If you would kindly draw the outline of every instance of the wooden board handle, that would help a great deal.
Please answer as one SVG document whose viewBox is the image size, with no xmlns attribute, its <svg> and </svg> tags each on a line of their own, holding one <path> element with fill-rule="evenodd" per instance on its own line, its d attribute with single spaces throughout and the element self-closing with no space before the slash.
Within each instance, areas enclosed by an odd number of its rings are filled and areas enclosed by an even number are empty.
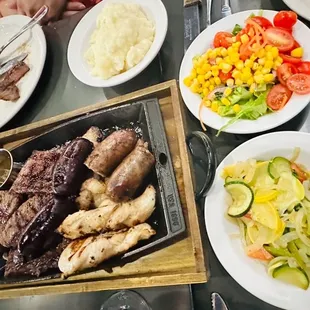
<svg viewBox="0 0 310 310">
<path fill-rule="evenodd" d="M 193 6 L 191 5 L 199 4 L 199 6 L 202 2 L 202 0 L 184 0 L 184 7 Z"/>
</svg>

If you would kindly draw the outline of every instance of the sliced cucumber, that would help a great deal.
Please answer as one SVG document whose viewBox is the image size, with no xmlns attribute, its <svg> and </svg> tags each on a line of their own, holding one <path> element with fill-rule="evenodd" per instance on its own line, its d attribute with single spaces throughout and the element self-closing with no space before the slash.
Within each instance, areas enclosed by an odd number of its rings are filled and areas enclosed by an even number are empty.
<svg viewBox="0 0 310 310">
<path fill-rule="evenodd" d="M 242 182 L 242 179 L 233 178 L 229 176 L 227 176 L 225 180 L 225 184 L 232 182 Z"/>
<path fill-rule="evenodd" d="M 307 290 L 309 286 L 309 279 L 307 275 L 302 269 L 298 268 L 291 268 L 286 264 L 276 268 L 273 272 L 273 278 L 277 279 L 286 283 L 291 284 L 305 290 Z"/>
<path fill-rule="evenodd" d="M 241 217 L 247 213 L 250 209 L 252 205 L 254 199 L 254 195 L 252 190 L 246 183 L 239 181 L 233 181 L 225 184 L 224 186 L 228 192 L 229 192 L 232 197 L 233 201 L 232 205 L 229 206 L 228 211 L 228 215 L 232 217 Z"/>
<path fill-rule="evenodd" d="M 281 157 L 275 157 L 274 159 L 269 162 L 268 168 L 268 172 L 271 178 L 276 179 L 278 179 L 284 171 L 285 172 L 291 172 L 290 162 L 288 159 Z"/>
</svg>

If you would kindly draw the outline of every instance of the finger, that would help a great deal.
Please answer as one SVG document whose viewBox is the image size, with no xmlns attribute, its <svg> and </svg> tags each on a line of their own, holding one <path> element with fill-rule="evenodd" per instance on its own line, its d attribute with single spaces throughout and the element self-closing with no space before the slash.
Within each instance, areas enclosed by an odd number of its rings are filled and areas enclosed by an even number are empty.
<svg viewBox="0 0 310 310">
<path fill-rule="evenodd" d="M 83 3 L 77 2 L 68 2 L 66 9 L 66 11 L 80 11 L 85 9 L 86 7 Z"/>
<path fill-rule="evenodd" d="M 69 17 L 79 12 L 80 11 L 65 11 L 63 14 L 63 18 Z"/>
</svg>

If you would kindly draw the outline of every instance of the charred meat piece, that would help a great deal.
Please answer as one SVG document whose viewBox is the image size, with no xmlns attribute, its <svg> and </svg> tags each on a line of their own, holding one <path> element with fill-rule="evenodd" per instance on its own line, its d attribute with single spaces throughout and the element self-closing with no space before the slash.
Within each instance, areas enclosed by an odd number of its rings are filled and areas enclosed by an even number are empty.
<svg viewBox="0 0 310 310">
<path fill-rule="evenodd" d="M 64 249 L 65 249 L 69 242 L 65 240 L 58 245 L 56 249 L 50 250 L 45 253 L 39 257 L 29 261 L 25 261 L 24 256 L 17 251 L 19 250 L 11 250 L 8 257 L 8 260 L 5 267 L 5 277 L 15 277 L 29 275 L 38 277 L 48 271 L 54 269 L 58 269 L 58 261 L 61 254 Z"/>
<path fill-rule="evenodd" d="M 136 191 L 141 185 L 145 177 L 148 175 L 155 163 L 155 159 L 152 153 L 148 149 L 148 144 L 143 142 L 144 141 L 140 139 L 137 143 L 134 149 L 122 162 L 112 174 L 110 178 L 107 183 L 107 189 L 106 194 L 116 201 L 124 201 L 128 200 L 133 197 Z"/>
<path fill-rule="evenodd" d="M 22 194 L 38 194 L 43 193 L 48 194 L 53 193 L 53 184 L 52 180 L 53 176 L 53 171 L 56 163 L 64 151 L 64 147 L 57 147 L 50 150 L 44 151 L 34 151 L 31 156 L 30 156 L 21 170 L 17 178 L 11 187 L 11 191 Z"/>
<path fill-rule="evenodd" d="M 17 194 L 13 192 L 5 191 L 0 191 L 0 228 L 8 221 L 11 216 L 19 207 L 22 203 L 23 199 L 22 195 Z"/>
<path fill-rule="evenodd" d="M 43 207 L 29 223 L 22 233 L 18 243 L 18 248 L 19 252 L 27 256 L 35 256 L 41 252 L 42 248 L 42 244 L 46 243 L 48 238 L 59 226 L 67 216 L 77 210 L 76 206 L 73 200 L 67 198 L 55 197 L 52 203 L 49 203 Z"/>
<path fill-rule="evenodd" d="M 118 230 L 123 228 L 132 227 L 147 220 L 153 212 L 155 208 L 156 196 L 156 192 L 154 187 L 150 185 L 141 196 L 129 202 L 119 204 L 114 202 L 111 200 L 103 207 L 97 209 L 86 211 L 79 211 L 67 217 L 58 229 L 58 230 L 65 238 L 72 239 L 76 239 L 85 236 L 111 230 Z"/>
<path fill-rule="evenodd" d="M 53 204 L 53 195 L 46 195 L 38 196 L 40 195 L 35 195 L 22 204 L 13 214 L 7 222 L 4 227 L 0 234 L 0 244 L 6 247 L 16 247 L 19 238 L 22 232 L 36 215 L 42 208 L 48 205 Z"/>
<path fill-rule="evenodd" d="M 137 244 L 141 240 L 147 240 L 156 233 L 148 224 L 144 223 L 134 227 L 125 232 L 117 232 L 114 234 L 94 236 L 74 241 L 68 245 L 61 255 L 59 261 L 58 265 L 64 276 L 66 277 L 75 273 L 75 272 L 94 267 L 114 256 L 124 253 Z"/>
<path fill-rule="evenodd" d="M 94 147 L 96 147 L 104 138 L 102 131 L 97 127 L 93 126 L 81 137 L 88 140 L 93 143 Z"/>
<path fill-rule="evenodd" d="M 9 85 L 5 88 L 1 88 L 1 84 L 0 87 L 0 100 L 11 101 L 15 101 L 19 99 L 20 98 L 19 91 L 19 90 L 16 85 L 12 84 L 13 85 Z"/>
<path fill-rule="evenodd" d="M 119 130 L 114 132 L 99 144 L 95 148 L 87 159 L 85 163 L 89 169 L 103 177 L 109 176 L 111 173 L 118 165 L 133 149 L 135 145 L 137 140 L 136 133 L 131 130 Z"/>
<path fill-rule="evenodd" d="M 77 193 L 80 188 L 86 173 L 86 167 L 84 166 L 84 162 L 92 150 L 93 146 L 89 140 L 82 138 L 77 138 L 69 143 L 65 151 L 60 157 L 57 162 L 54 169 L 53 176 L 53 183 L 54 193 L 58 195 L 67 196 L 73 195 Z"/>
</svg>

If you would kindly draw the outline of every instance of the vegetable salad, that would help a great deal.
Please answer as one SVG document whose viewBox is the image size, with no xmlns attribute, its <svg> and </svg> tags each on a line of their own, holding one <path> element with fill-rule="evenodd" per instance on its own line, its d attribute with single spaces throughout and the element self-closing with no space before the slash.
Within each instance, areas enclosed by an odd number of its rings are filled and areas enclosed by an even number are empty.
<svg viewBox="0 0 310 310">
<path fill-rule="evenodd" d="M 222 176 L 225 180 L 224 187 L 229 194 L 228 208 L 227 212 L 230 217 L 236 219 L 240 232 L 240 237 L 244 246 L 245 252 L 249 257 L 266 263 L 268 274 L 274 278 L 296 286 L 305 290 L 309 288 L 310 254 L 310 175 L 303 166 L 296 163 L 299 152 L 297 148 L 294 153 L 294 158 L 290 159 L 278 156 L 268 161 L 257 161 L 252 159 L 223 168 Z"/>
<path fill-rule="evenodd" d="M 280 110 L 284 107 L 291 97 L 293 92 L 300 94 L 310 94 L 310 62 L 302 61 L 303 49 L 293 36 L 293 27 L 297 21 L 297 15 L 290 11 L 281 11 L 275 15 L 273 23 L 263 16 L 256 16 L 252 14 L 245 22 L 245 26 L 236 25 L 231 33 L 227 32 L 219 32 L 214 36 L 213 47 L 208 49 L 203 55 L 198 55 L 193 58 L 193 67 L 190 73 L 183 82 L 192 92 L 201 96 L 202 100 L 199 113 L 201 121 L 201 112 L 204 107 L 210 108 L 214 112 L 222 116 L 233 117 L 225 126 L 221 128 L 218 134 L 239 119 L 247 119 L 254 120 L 268 113 Z M 205 125 L 201 122 L 202 129 L 206 130 Z"/>
</svg>

